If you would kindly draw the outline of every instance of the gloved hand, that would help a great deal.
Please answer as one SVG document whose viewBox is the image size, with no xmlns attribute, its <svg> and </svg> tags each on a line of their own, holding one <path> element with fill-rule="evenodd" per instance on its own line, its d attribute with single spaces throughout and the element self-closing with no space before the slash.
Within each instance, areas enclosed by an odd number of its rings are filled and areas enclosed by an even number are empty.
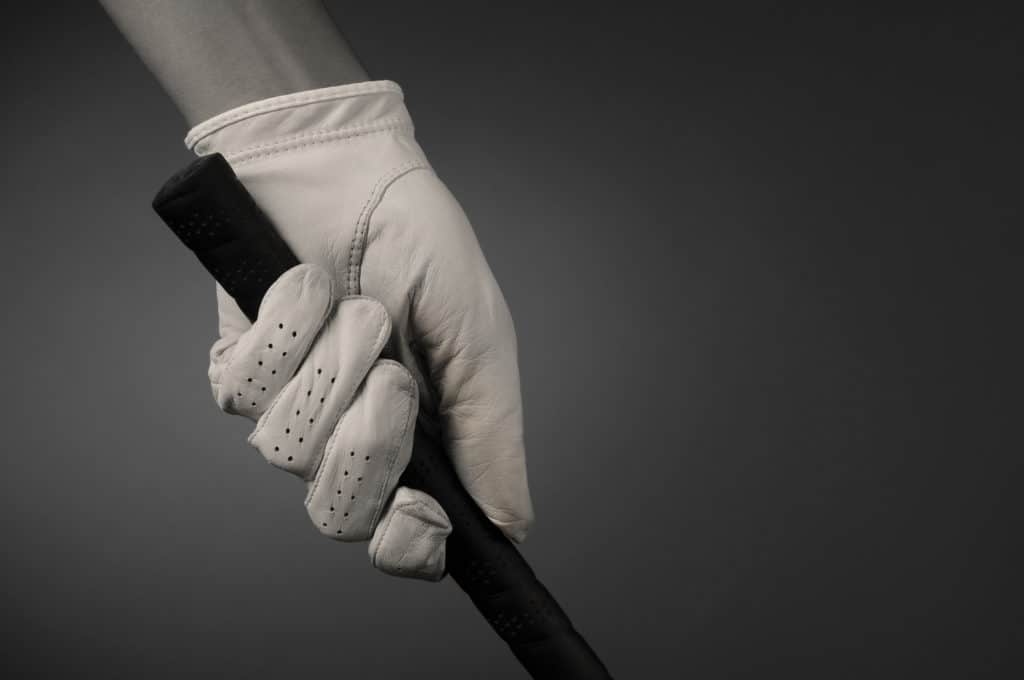
<svg viewBox="0 0 1024 680">
<path fill-rule="evenodd" d="M 221 152 L 303 265 L 284 273 L 266 294 L 252 326 L 224 290 L 217 286 L 220 337 L 211 350 L 210 377 L 215 398 L 222 409 L 258 420 L 249 441 L 272 463 L 307 480 L 306 507 L 315 525 L 326 535 L 345 541 L 369 540 L 371 562 L 388 573 L 432 579 L 442 576 L 448 519 L 438 504 L 423 492 L 395 485 L 410 456 L 415 417 L 440 436 L 461 481 L 487 516 L 513 540 L 522 541 L 533 518 L 526 473 L 515 334 L 508 309 L 461 207 L 433 171 L 416 141 L 400 88 L 391 81 L 373 81 L 275 97 L 228 111 L 193 128 L 185 142 L 199 154 Z"/>
</svg>

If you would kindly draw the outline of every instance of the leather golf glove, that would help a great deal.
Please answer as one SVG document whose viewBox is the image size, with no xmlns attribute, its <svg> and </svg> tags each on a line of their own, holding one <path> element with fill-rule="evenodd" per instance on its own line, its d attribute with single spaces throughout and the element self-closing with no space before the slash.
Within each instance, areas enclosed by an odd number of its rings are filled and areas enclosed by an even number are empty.
<svg viewBox="0 0 1024 680">
<path fill-rule="evenodd" d="M 185 143 L 199 155 L 221 152 L 302 264 L 283 274 L 266 293 L 253 325 L 221 287 L 217 287 L 220 337 L 211 348 L 209 374 L 215 399 L 222 409 L 257 421 L 249 440 L 270 463 L 307 481 L 306 507 L 312 522 L 325 535 L 343 541 L 368 541 L 372 564 L 388 573 L 436 580 L 444 574 L 444 542 L 451 526 L 442 508 L 426 493 L 397 485 L 409 459 L 416 419 L 440 437 L 462 483 L 489 519 L 515 541 L 523 540 L 534 517 L 527 484 L 515 332 L 509 311 L 463 210 L 432 169 L 417 142 L 400 87 L 391 81 L 374 81 L 308 91 L 259 101 L 225 112 L 191 129 Z"/>
</svg>

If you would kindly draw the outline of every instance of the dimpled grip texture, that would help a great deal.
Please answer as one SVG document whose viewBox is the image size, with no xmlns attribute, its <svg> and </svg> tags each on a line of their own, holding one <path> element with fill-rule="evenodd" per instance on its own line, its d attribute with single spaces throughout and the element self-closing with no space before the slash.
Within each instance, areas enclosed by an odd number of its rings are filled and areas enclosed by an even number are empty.
<svg viewBox="0 0 1024 680">
<path fill-rule="evenodd" d="M 231 296 L 250 320 L 255 319 L 264 293 L 279 276 L 299 262 L 237 178 L 227 161 L 219 154 L 199 158 L 168 180 L 153 200 L 153 208 L 168 226 L 188 248 L 192 250 L 204 266 Z"/>
<path fill-rule="evenodd" d="M 454 468 L 437 443 L 418 426 L 411 460 L 399 483 L 428 493 L 445 509 L 453 528 L 446 544 L 446 569 L 533 678 L 569 680 L 610 678 L 607 670 L 511 542 L 484 514 L 459 482 Z M 299 263 L 220 154 L 201 157 L 169 180 L 153 200 L 153 208 L 233 298 L 251 321 L 255 318 L 264 293 L 282 273 Z"/>
</svg>

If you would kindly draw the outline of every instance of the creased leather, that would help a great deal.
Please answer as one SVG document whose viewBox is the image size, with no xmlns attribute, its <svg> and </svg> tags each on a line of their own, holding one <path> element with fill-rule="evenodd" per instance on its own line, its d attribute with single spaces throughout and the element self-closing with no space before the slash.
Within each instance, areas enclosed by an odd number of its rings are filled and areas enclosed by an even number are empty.
<svg viewBox="0 0 1024 680">
<path fill-rule="evenodd" d="M 339 540 L 370 540 L 370 562 L 387 573 L 432 579 L 444 573 L 444 540 L 451 528 L 441 507 L 425 493 L 394 486 L 409 457 L 416 416 L 439 430 L 461 480 L 488 517 L 514 540 L 523 540 L 534 517 L 527 482 L 515 332 L 510 313 L 463 210 L 432 169 L 417 141 L 400 87 L 391 81 L 373 81 L 275 97 L 228 111 L 192 129 L 185 142 L 199 154 L 221 152 L 303 264 L 286 273 L 267 293 L 253 327 L 219 285 L 217 291 L 220 336 L 211 349 L 210 379 L 217 402 L 224 410 L 258 420 L 250 441 L 274 465 L 306 479 L 309 517 L 321 532 Z"/>
</svg>

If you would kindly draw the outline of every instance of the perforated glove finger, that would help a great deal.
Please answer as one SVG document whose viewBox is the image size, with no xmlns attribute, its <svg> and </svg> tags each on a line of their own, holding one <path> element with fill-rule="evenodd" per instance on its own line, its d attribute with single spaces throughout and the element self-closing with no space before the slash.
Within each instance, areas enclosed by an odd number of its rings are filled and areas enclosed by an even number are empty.
<svg viewBox="0 0 1024 680">
<path fill-rule="evenodd" d="M 390 319 L 382 304 L 368 297 L 348 296 L 332 307 L 330 285 L 323 285 L 325 274 L 318 266 L 302 265 L 286 272 L 266 294 L 255 323 L 247 329 L 228 298 L 220 306 L 231 324 L 210 366 L 216 394 L 223 394 L 225 410 L 260 419 L 249 440 L 270 463 L 309 480 L 306 505 L 310 518 L 321 533 L 344 542 L 370 539 L 410 457 L 418 403 L 416 381 L 400 363 L 377 359 L 391 331 Z M 451 527 L 436 501 L 419 492 L 419 505 L 392 502 L 387 532 L 381 532 L 374 565 L 395 575 L 434 579 L 443 576 L 443 541 Z M 427 506 L 434 508 L 429 514 L 417 510 Z"/>
<path fill-rule="evenodd" d="M 261 303 L 256 321 L 250 326 L 235 304 L 218 285 L 218 295 L 220 299 L 222 334 L 211 350 L 209 376 L 214 397 L 221 409 L 227 412 L 257 419 L 267 408 L 298 368 L 331 311 L 333 294 L 333 279 L 326 271 L 316 265 L 300 264 L 283 273 L 267 291 Z"/>
<path fill-rule="evenodd" d="M 384 306 L 371 298 L 352 296 L 341 300 L 293 375 L 260 418 L 249 440 L 270 463 L 308 480 L 312 479 L 338 423 L 344 418 L 364 380 L 380 353 L 390 333 L 390 321 Z M 278 361 L 288 362 L 291 358 L 278 353 L 267 357 L 256 380 L 274 380 L 273 371 Z"/>
<path fill-rule="evenodd" d="M 314 477 L 309 483 L 305 503 L 310 519 L 322 534 L 341 541 L 363 541 L 373 536 L 372 564 L 393 575 L 431 580 L 441 579 L 444 572 L 444 538 L 452 531 L 447 516 L 435 500 L 423 492 L 414 492 L 415 504 L 410 503 L 411 489 L 396 495 L 395 488 L 411 457 L 418 406 L 416 382 L 407 369 L 397 362 L 381 360 L 375 362 L 350 404 L 341 415 L 325 447 Z M 388 511 L 381 520 L 388 499 Z"/>
<path fill-rule="evenodd" d="M 323 534 L 345 541 L 361 541 L 370 538 L 382 512 L 385 503 L 391 496 L 410 457 L 418 405 L 416 384 L 409 372 L 400 364 L 384 360 L 375 363 L 352 403 L 341 416 L 329 440 L 321 463 L 308 489 L 306 505 L 310 518 Z"/>
</svg>

